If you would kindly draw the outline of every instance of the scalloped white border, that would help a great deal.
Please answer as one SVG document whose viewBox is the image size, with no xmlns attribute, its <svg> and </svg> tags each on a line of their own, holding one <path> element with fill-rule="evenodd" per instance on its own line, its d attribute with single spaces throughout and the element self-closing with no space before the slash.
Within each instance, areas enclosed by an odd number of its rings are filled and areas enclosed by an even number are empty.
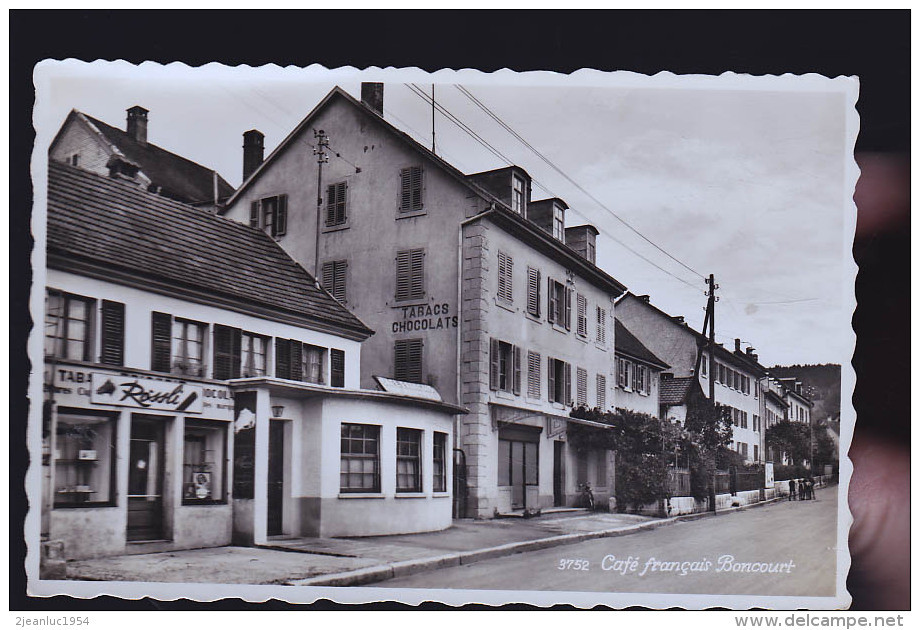
<svg viewBox="0 0 920 630">
<path fill-rule="evenodd" d="M 624 71 L 610 73 L 584 68 L 569 74 L 541 71 L 519 73 L 505 68 L 488 74 L 474 69 L 445 69 L 430 73 L 418 68 L 326 68 L 316 63 L 305 68 L 275 65 L 230 67 L 213 62 L 196 68 L 180 62 L 165 64 L 146 62 L 136 65 L 122 60 L 85 62 L 71 59 L 41 61 L 32 74 L 36 92 L 33 120 L 36 136 L 31 165 L 34 193 L 32 232 L 36 244 L 32 254 L 33 285 L 29 306 L 33 314 L 42 314 L 44 306 L 47 182 L 47 149 L 57 129 L 49 127 L 46 115 L 50 82 L 63 74 L 71 78 L 106 76 L 137 78 L 138 72 L 148 73 L 152 78 L 168 75 L 174 81 L 201 81 L 204 75 L 213 79 L 236 80 L 279 78 L 307 81 L 460 82 L 469 85 L 502 83 L 512 85 L 628 87 L 666 89 L 726 90 L 839 91 L 846 99 L 845 176 L 841 204 L 844 209 L 844 236 L 841 255 L 846 263 L 840 285 L 851 316 L 856 307 L 855 280 L 858 269 L 852 254 L 857 215 L 853 196 L 859 172 L 853 153 L 860 123 L 856 109 L 859 86 L 856 77 L 828 78 L 817 74 L 752 76 L 727 72 L 717 76 L 658 73 L 652 76 Z M 232 597 L 255 603 L 275 599 L 293 603 L 311 603 L 323 597 L 341 603 L 364 603 L 394 601 L 411 604 L 433 601 L 456 606 L 471 603 L 497 605 L 520 602 L 545 607 L 562 603 L 587 608 L 600 604 L 616 608 L 643 606 L 654 609 L 677 607 L 693 610 L 717 607 L 741 610 L 757 607 L 771 609 L 844 609 L 852 601 L 845 587 L 851 560 L 847 542 L 852 519 L 847 497 L 853 466 L 848 455 L 857 415 L 851 401 L 857 377 L 850 361 L 841 365 L 840 481 L 838 489 L 837 595 L 829 597 L 808 597 L 692 594 L 434 589 L 388 589 L 376 587 L 314 587 L 126 582 L 54 581 L 38 579 L 40 516 L 38 508 L 30 509 L 24 522 L 27 547 L 26 567 L 29 594 L 37 596 L 67 595 L 84 599 L 104 595 L 132 599 L 150 597 L 166 601 L 185 599 L 207 602 Z M 41 405 L 31 405 L 27 440 L 30 453 L 40 453 Z M 41 469 L 34 457 L 25 477 L 26 492 L 34 499 L 31 489 L 40 488 Z M 33 370 L 29 391 L 30 400 L 42 400 L 42 378 Z M 43 336 L 32 333 L 28 343 L 29 357 L 42 357 Z M 850 357 L 855 349 L 856 335 L 848 321 L 840 333 L 850 340 Z"/>
</svg>

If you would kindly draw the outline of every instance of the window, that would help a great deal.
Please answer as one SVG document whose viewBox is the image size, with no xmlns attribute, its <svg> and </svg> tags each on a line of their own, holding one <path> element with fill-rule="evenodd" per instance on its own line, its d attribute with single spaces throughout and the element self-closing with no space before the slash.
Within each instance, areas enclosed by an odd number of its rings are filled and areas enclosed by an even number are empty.
<svg viewBox="0 0 920 630">
<path fill-rule="evenodd" d="M 324 358 L 326 349 L 318 346 L 303 344 L 302 351 L 303 368 L 302 369 L 303 381 L 311 383 L 320 384 L 324 384 Z"/>
<path fill-rule="evenodd" d="M 632 372 L 632 364 L 628 361 L 621 358 L 616 358 L 617 370 L 617 382 L 619 388 L 629 391 L 631 390 L 632 382 L 631 376 Z"/>
<path fill-rule="evenodd" d="M 746 411 L 742 411 L 742 428 L 748 428 L 748 412 Z"/>
<path fill-rule="evenodd" d="M 423 210 L 422 195 L 423 188 L 422 173 L 422 168 L 419 166 L 412 166 L 412 167 L 400 169 L 400 200 L 399 211 L 403 213 L 419 211 Z"/>
<path fill-rule="evenodd" d="M 422 363 L 422 353 L 423 343 L 421 339 L 409 339 L 407 340 L 397 340 L 394 345 L 394 355 L 395 359 L 394 372 L 394 379 L 409 382 L 421 383 L 423 374 Z"/>
<path fill-rule="evenodd" d="M 343 304 L 347 302 L 346 283 L 346 274 L 348 265 L 347 260 L 325 261 L 322 267 L 322 285 L 334 298 Z"/>
<path fill-rule="evenodd" d="M 593 239 L 589 238 L 586 243 L 587 247 L 586 250 L 587 256 L 587 260 L 593 264 L 597 263 L 596 262 L 596 244 Z"/>
<path fill-rule="evenodd" d="M 267 351 L 269 342 L 269 338 L 251 333 L 244 332 L 242 335 L 241 377 L 248 377 L 267 376 Z"/>
<path fill-rule="evenodd" d="M 519 394 L 521 385 L 521 351 L 520 347 L 492 338 L 490 346 L 490 389 L 499 390 Z"/>
<path fill-rule="evenodd" d="M 400 301 L 420 299 L 425 296 L 424 273 L 424 260 L 425 254 L 424 249 L 414 249 L 399 251 L 396 258 L 396 300 Z"/>
<path fill-rule="evenodd" d="M 273 237 L 281 236 L 286 233 L 287 213 L 287 195 L 283 194 L 251 202 L 250 209 L 250 226 L 261 229 Z"/>
<path fill-rule="evenodd" d="M 204 355 L 207 324 L 173 317 L 166 313 L 152 312 L 152 370 L 187 376 L 205 376 Z"/>
<path fill-rule="evenodd" d="M 101 329 L 100 362 L 106 364 L 114 366 L 124 366 L 125 315 L 125 304 L 117 302 L 103 300 L 101 311 Z"/>
<path fill-rule="evenodd" d="M 759 416 L 755 414 L 754 416 L 753 414 L 753 430 L 756 431 L 760 431 L 761 429 L 761 425 Z"/>
<path fill-rule="evenodd" d="M 560 360 L 548 356 L 548 397 L 550 402 L 554 402 L 561 403 L 565 405 L 571 405 L 572 401 L 571 394 L 571 368 L 570 364 Z"/>
<path fill-rule="evenodd" d="M 433 432 L 433 492 L 447 492 L 446 448 L 447 442 L 447 434 L 439 432 Z"/>
<path fill-rule="evenodd" d="M 114 497 L 115 427 L 115 419 L 109 416 L 81 415 L 68 413 L 63 410 L 59 413 L 56 429 L 54 480 L 54 507 L 77 507 L 92 504 L 112 504 Z"/>
<path fill-rule="evenodd" d="M 341 429 L 340 491 L 344 493 L 349 492 L 380 492 L 379 467 L 379 426 L 343 423 Z"/>
<path fill-rule="evenodd" d="M 331 373 L 330 386 L 341 388 L 345 387 L 345 351 L 338 349 L 330 349 L 330 363 Z"/>
<path fill-rule="evenodd" d="M 740 451 L 742 456 L 746 459 L 748 455 L 748 444 L 746 443 L 741 443 L 740 445 L 741 449 Z"/>
<path fill-rule="evenodd" d="M 421 477 L 421 441 L 422 431 L 417 429 L 397 428 L 397 459 L 396 492 L 422 492 Z"/>
<path fill-rule="evenodd" d="M 705 355 L 701 357 L 700 364 L 700 370 L 703 377 L 707 376 L 708 371 L 707 366 L 708 368 L 708 357 Z"/>
<path fill-rule="evenodd" d="M 759 456 L 759 446 L 757 445 L 753 445 L 753 458 L 755 462 L 756 462 L 760 461 Z"/>
<path fill-rule="evenodd" d="M 79 154 L 73 154 L 71 157 L 71 165 L 74 166 L 78 166 L 79 164 L 79 158 L 80 158 Z"/>
<path fill-rule="evenodd" d="M 225 502 L 224 475 L 227 423 L 212 422 L 201 420 L 186 420 L 185 426 L 183 470 L 183 504 Z"/>
<path fill-rule="evenodd" d="M 548 308 L 547 317 L 549 322 L 561 325 L 569 330 L 571 326 L 571 298 L 572 290 L 568 288 L 563 284 L 548 277 Z"/>
<path fill-rule="evenodd" d="M 498 291 L 497 296 L 499 300 L 502 300 L 510 304 L 513 303 L 513 258 L 504 252 L 498 251 Z"/>
<path fill-rule="evenodd" d="M 599 374 L 596 377 L 596 406 L 603 412 L 606 408 L 606 379 L 605 375 Z"/>
<path fill-rule="evenodd" d="M 649 394 L 648 369 L 645 365 L 635 364 L 633 374 L 634 378 L 633 389 L 640 394 Z"/>
<path fill-rule="evenodd" d="M 540 317 L 540 293 L 541 275 L 539 270 L 528 266 L 527 271 L 527 313 L 534 317 Z"/>
<path fill-rule="evenodd" d="M 587 406 L 587 371 L 579 366 L 576 371 L 576 402 L 578 406 Z"/>
<path fill-rule="evenodd" d="M 46 295 L 45 338 L 45 355 L 65 359 L 73 359 L 85 361 L 91 360 L 92 318 L 94 306 L 94 300 L 49 289 Z"/>
<path fill-rule="evenodd" d="M 241 358 L 242 334 L 240 329 L 229 327 L 215 323 L 214 327 L 213 370 L 213 379 L 228 379 L 239 378 L 241 373 Z"/>
<path fill-rule="evenodd" d="M 579 293 L 577 296 L 577 326 L 576 331 L 579 336 L 587 337 L 587 300 L 584 295 Z"/>
<path fill-rule="evenodd" d="M 553 204 L 553 236 L 558 240 L 565 242 L 564 217 L 564 209 L 557 204 Z"/>
<path fill-rule="evenodd" d="M 538 352 L 528 351 L 528 384 L 527 395 L 532 398 L 539 399 L 541 394 L 540 390 L 541 388 L 540 382 L 541 382 L 540 372 L 541 356 Z"/>
<path fill-rule="evenodd" d="M 301 341 L 276 338 L 275 342 L 276 368 L 275 376 L 279 378 L 320 384 L 324 383 L 324 362 L 325 348 L 299 342 Z"/>
<path fill-rule="evenodd" d="M 325 226 L 329 227 L 342 225 L 347 222 L 346 205 L 347 182 L 340 182 L 327 186 Z"/>
<path fill-rule="evenodd" d="M 512 201 L 512 210 L 516 213 L 522 216 L 526 216 L 526 207 L 525 184 L 524 180 L 517 176 L 513 176 Z"/>
<path fill-rule="evenodd" d="M 607 327 L 606 310 L 599 306 L 596 309 L 596 324 L 597 328 L 596 333 L 596 343 L 604 345 L 606 342 L 606 331 Z"/>
</svg>

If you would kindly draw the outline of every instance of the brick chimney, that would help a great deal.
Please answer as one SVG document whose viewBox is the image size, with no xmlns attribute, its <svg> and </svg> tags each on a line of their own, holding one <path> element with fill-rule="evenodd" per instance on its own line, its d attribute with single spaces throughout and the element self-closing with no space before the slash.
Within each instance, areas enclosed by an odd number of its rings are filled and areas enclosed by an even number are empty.
<svg viewBox="0 0 920 630">
<path fill-rule="evenodd" d="M 735 341 L 735 352 L 737 353 L 741 353 L 741 342 L 740 338 L 735 338 L 734 343 Z"/>
<path fill-rule="evenodd" d="M 264 159 L 264 135 L 259 131 L 254 129 L 243 133 L 243 181 L 247 180 L 252 173 L 261 165 Z"/>
<path fill-rule="evenodd" d="M 147 146 L 148 110 L 140 106 L 135 105 L 127 110 L 127 114 L 126 131 L 129 136 L 142 146 Z"/>
<path fill-rule="evenodd" d="M 362 82 L 361 87 L 361 102 L 363 103 L 382 117 L 383 115 L 384 93 L 384 83 Z"/>
</svg>

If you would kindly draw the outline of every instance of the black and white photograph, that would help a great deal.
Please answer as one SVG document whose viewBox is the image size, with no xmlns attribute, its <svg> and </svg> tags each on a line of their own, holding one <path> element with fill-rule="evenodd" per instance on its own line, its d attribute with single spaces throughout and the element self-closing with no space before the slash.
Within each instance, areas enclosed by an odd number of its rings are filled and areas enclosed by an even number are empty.
<svg viewBox="0 0 920 630">
<path fill-rule="evenodd" d="M 26 569 L 32 595 L 257 601 L 366 603 L 376 601 L 682 608 L 838 609 L 847 607 L 849 446 L 853 433 L 856 203 L 857 77 L 643 74 L 583 70 L 572 73 L 203 65 L 46 60 L 35 67 L 32 335 L 28 439 Z"/>
</svg>

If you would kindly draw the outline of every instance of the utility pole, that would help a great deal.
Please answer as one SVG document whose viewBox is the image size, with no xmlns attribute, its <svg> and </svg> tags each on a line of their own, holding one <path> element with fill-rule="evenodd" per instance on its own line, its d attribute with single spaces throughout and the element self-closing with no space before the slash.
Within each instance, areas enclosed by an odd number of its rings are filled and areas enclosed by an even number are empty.
<svg viewBox="0 0 920 630">
<path fill-rule="evenodd" d="M 317 177 L 317 200 L 316 223 L 315 246 L 314 278 L 316 286 L 320 286 L 320 240 L 321 228 L 322 206 L 323 199 L 322 194 L 322 178 L 323 164 L 328 162 L 328 157 L 326 150 L 329 146 L 329 141 L 323 129 L 318 131 L 314 130 L 314 136 L 317 142 L 313 152 L 317 157 L 318 168 Z"/>
<path fill-rule="evenodd" d="M 718 300 L 714 293 L 718 287 L 715 283 L 713 274 L 710 274 L 706 282 L 708 288 L 706 292 L 708 298 L 703 329 L 704 337 L 708 328 L 708 336 L 706 346 L 708 353 L 709 406 L 714 418 L 716 410 L 715 395 L 715 381 L 716 375 L 714 371 L 715 361 L 713 360 L 715 344 L 714 322 L 715 318 L 715 304 Z M 714 453 L 713 456 L 713 470 L 709 494 L 709 511 L 716 512 L 715 488 L 716 484 Z M 699 372 L 699 367 L 702 357 L 702 351 L 697 362 L 697 379 Z"/>
<path fill-rule="evenodd" d="M 432 153 L 435 153 L 435 112 L 435 87 L 432 83 L 431 93 L 432 115 Z"/>
</svg>

